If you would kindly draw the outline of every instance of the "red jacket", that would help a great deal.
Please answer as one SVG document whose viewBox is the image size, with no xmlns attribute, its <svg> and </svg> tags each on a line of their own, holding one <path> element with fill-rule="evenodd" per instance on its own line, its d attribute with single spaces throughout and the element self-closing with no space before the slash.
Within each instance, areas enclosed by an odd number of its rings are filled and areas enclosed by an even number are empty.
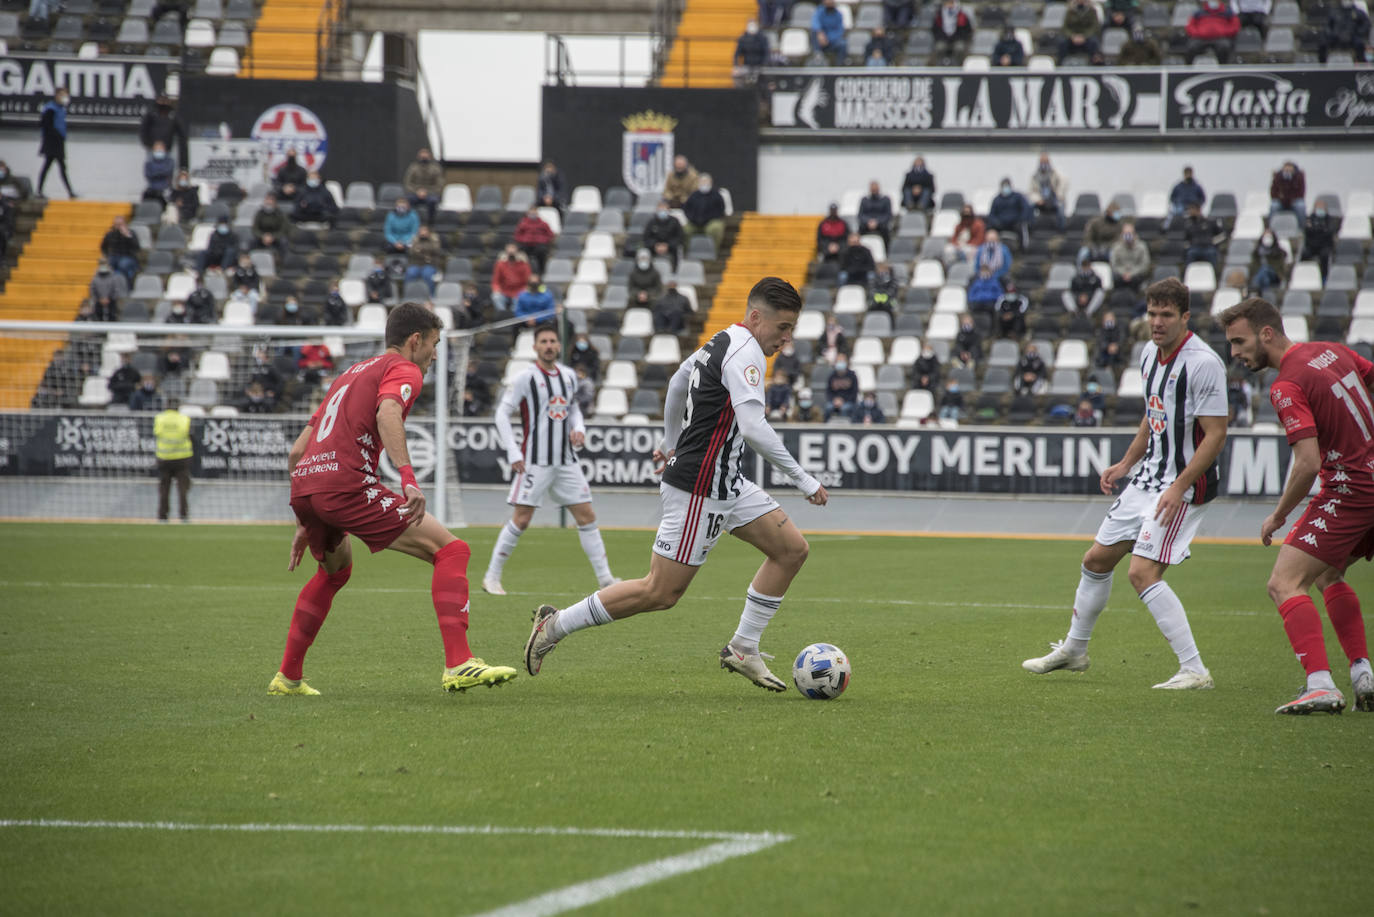
<svg viewBox="0 0 1374 917">
<path fill-rule="evenodd" d="M 518 296 L 527 287 L 531 271 L 529 263 L 521 258 L 507 261 L 497 261 L 493 269 L 491 286 L 494 291 L 511 298 Z"/>
<path fill-rule="evenodd" d="M 1225 3 L 1218 0 L 1207 0 L 1190 19 L 1186 27 L 1186 34 L 1191 38 L 1202 41 L 1210 41 L 1235 38 L 1240 29 L 1240 22 L 1238 17 Z"/>
<path fill-rule="evenodd" d="M 1281 168 L 1273 174 L 1270 190 L 1270 199 L 1279 201 L 1285 208 L 1291 207 L 1292 202 L 1305 199 L 1305 175 L 1301 169 L 1295 169 L 1292 178 L 1284 179 Z"/>
<path fill-rule="evenodd" d="M 552 242 L 554 235 L 549 225 L 539 217 L 531 217 L 527 216 L 522 218 L 515 228 L 513 239 L 519 245 L 546 245 Z"/>
</svg>

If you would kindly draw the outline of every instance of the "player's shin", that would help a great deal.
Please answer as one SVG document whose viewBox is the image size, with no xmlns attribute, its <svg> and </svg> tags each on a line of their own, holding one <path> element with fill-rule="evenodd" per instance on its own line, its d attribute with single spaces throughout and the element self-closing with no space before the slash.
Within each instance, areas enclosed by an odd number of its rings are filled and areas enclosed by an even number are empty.
<svg viewBox="0 0 1374 917">
<path fill-rule="evenodd" d="M 1308 677 L 1307 684 L 1309 689 L 1323 688 L 1334 690 L 1335 686 L 1330 674 L 1328 660 L 1319 616 L 1314 603 L 1308 595 L 1298 595 L 1285 600 L 1279 607 L 1286 633 L 1294 650 Z"/>
<path fill-rule="evenodd" d="M 1075 594 L 1072 619 L 1066 642 L 1066 649 L 1077 654 L 1085 653 L 1096 621 L 1107 604 L 1112 588 L 1113 572 L 1097 573 L 1081 567 L 1080 581 Z"/>
<path fill-rule="evenodd" d="M 729 645 L 737 651 L 747 654 L 755 654 L 759 652 L 759 646 L 763 631 L 779 609 L 784 597 L 765 595 L 755 590 L 751 585 L 747 592 L 743 611 L 736 631 Z"/>
<path fill-rule="evenodd" d="M 607 554 L 597 523 L 593 522 L 584 526 L 578 526 L 579 540 L 583 550 L 592 566 L 599 583 L 604 584 L 610 582 L 613 578 L 609 565 Z"/>
<path fill-rule="evenodd" d="M 283 676 L 294 681 L 301 680 L 304 658 L 329 612 L 333 598 L 349 579 L 352 564 L 330 575 L 321 566 L 301 590 L 293 614 L 280 670 Z"/>
<path fill-rule="evenodd" d="M 1183 605 L 1169 585 L 1162 580 L 1144 589 L 1140 596 L 1154 618 L 1160 630 L 1175 653 L 1182 668 L 1197 672 L 1205 671 Z"/>
<path fill-rule="evenodd" d="M 499 582 L 506 562 L 515 549 L 523 532 L 508 520 L 502 528 L 495 543 L 486 574 L 487 578 Z"/>
<path fill-rule="evenodd" d="M 471 658 L 472 654 L 467 641 L 469 593 L 469 583 L 466 575 L 470 552 L 468 545 L 459 539 L 435 552 L 432 582 L 432 596 L 444 648 L 446 666 L 451 668 Z"/>
<path fill-rule="evenodd" d="M 611 623 L 612 618 L 599 599 L 598 594 L 594 593 L 582 600 L 558 612 L 550 624 L 550 631 L 555 640 L 561 640 L 571 633 L 587 628 Z"/>
<path fill-rule="evenodd" d="M 1322 594 L 1327 613 L 1349 662 L 1353 665 L 1357 660 L 1368 659 L 1368 652 L 1365 628 L 1358 596 L 1348 583 L 1342 581 L 1329 586 Z"/>
</svg>

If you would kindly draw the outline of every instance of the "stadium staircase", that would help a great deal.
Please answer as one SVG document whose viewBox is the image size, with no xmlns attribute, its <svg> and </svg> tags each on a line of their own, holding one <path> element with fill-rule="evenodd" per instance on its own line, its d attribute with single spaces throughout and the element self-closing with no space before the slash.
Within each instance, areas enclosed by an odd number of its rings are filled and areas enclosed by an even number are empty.
<svg viewBox="0 0 1374 917">
<path fill-rule="evenodd" d="M 327 13 L 330 24 L 338 17 L 341 4 L 327 0 L 265 0 L 261 7 L 240 75 L 257 79 L 287 79 L 312 80 L 318 78 L 318 53 L 319 31 L 325 24 L 323 20 Z"/>
<path fill-rule="evenodd" d="M 815 254 L 815 228 L 821 218 L 816 216 L 766 215 L 751 212 L 744 214 L 719 285 L 713 294 L 711 309 L 706 316 L 698 346 L 705 343 L 716 333 L 741 319 L 743 305 L 751 288 L 764 276 L 777 276 L 791 283 L 800 290 L 806 282 L 808 267 Z"/>
<path fill-rule="evenodd" d="M 17 320 L 72 321 L 76 316 L 100 257 L 100 243 L 116 215 L 130 216 L 132 208 L 128 203 L 104 203 L 80 200 L 49 202 L 8 280 L 0 300 L 0 319 Z M 9 381 L 0 390 L 0 410 L 26 410 L 56 350 L 62 345 L 58 340 L 0 339 L 0 364 L 5 366 Z"/>
<path fill-rule="evenodd" d="M 680 88 L 729 88 L 734 85 L 732 75 L 734 50 L 739 37 L 744 31 L 746 23 L 757 15 L 758 5 L 754 0 L 687 0 L 661 81 L 661 86 Z"/>
</svg>

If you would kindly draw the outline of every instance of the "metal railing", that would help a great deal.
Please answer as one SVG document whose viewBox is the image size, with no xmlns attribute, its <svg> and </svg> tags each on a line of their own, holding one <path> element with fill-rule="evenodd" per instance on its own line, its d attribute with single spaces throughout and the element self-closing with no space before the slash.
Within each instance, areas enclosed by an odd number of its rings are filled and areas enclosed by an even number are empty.
<svg viewBox="0 0 1374 917">
<path fill-rule="evenodd" d="M 652 35 L 655 39 L 654 80 L 657 81 L 663 76 L 673 44 L 676 39 L 678 26 L 687 0 L 657 0 L 652 22 Z"/>
<path fill-rule="evenodd" d="M 556 86 L 596 85 L 601 86 L 614 85 L 620 87 L 649 85 L 655 81 L 657 62 L 662 52 L 656 36 L 617 34 L 550 34 L 545 37 L 545 85 Z M 615 42 L 617 47 L 617 62 L 612 68 L 576 66 L 568 43 L 579 39 L 597 39 Z M 633 43 L 647 41 L 650 46 L 649 61 L 642 67 L 631 62 L 629 51 Z"/>
</svg>

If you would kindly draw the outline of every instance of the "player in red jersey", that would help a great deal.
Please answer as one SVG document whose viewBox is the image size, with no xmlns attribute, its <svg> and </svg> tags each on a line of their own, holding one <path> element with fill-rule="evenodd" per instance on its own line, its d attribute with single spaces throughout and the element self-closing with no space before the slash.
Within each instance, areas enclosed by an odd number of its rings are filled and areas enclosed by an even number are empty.
<svg viewBox="0 0 1374 917">
<path fill-rule="evenodd" d="M 1374 713 L 1374 686 L 1359 599 L 1343 578 L 1346 567 L 1361 558 L 1374 558 L 1374 364 L 1343 345 L 1325 342 L 1295 344 L 1284 333 L 1280 312 L 1266 300 L 1251 298 L 1224 311 L 1220 317 L 1234 356 L 1253 371 L 1275 366 L 1280 372 L 1269 393 L 1293 451 L 1293 465 L 1277 508 L 1261 525 L 1261 539 L 1266 546 L 1321 473 L 1321 488 L 1282 544 L 1267 586 L 1294 649 L 1307 674 L 1307 683 L 1295 699 L 1277 708 L 1277 714 L 1341 713 L 1346 701 L 1332 680 L 1319 617 L 1309 591 L 1314 583 L 1320 588 L 1335 631 L 1349 662 L 1357 709 Z"/>
<path fill-rule="evenodd" d="M 447 662 L 441 685 L 451 691 L 502 683 L 516 677 L 514 668 L 488 665 L 473 655 L 467 642 L 469 584 L 466 574 L 471 549 L 425 511 L 425 498 L 417 483 L 409 460 L 404 423 L 421 390 L 423 374 L 431 364 L 441 328 L 437 315 L 420 305 L 408 302 L 393 309 L 387 320 L 384 354 L 351 366 L 336 378 L 323 402 L 290 449 L 291 506 L 299 522 L 290 547 L 289 571 L 297 568 L 307 547 L 320 566 L 300 593 L 293 614 L 281 668 L 269 685 L 269 695 L 318 695 L 302 678 L 303 659 L 328 613 L 334 596 L 348 580 L 353 566 L 349 533 L 363 541 L 374 553 L 388 547 L 434 564 L 431 590 Z M 403 495 L 390 490 L 379 480 L 378 462 L 382 448 L 400 473 Z"/>
</svg>

